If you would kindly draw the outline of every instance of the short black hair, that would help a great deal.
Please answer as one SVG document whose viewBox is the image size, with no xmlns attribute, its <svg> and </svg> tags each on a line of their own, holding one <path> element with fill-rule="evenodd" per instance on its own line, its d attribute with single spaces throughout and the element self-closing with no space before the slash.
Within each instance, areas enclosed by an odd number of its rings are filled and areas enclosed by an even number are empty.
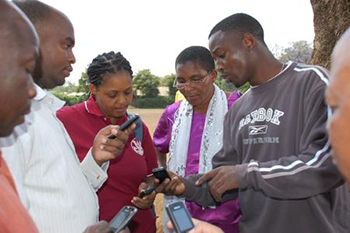
<svg viewBox="0 0 350 233">
<path fill-rule="evenodd" d="M 185 49 L 180 53 L 176 59 L 175 65 L 175 69 L 178 64 L 183 64 L 187 62 L 196 62 L 204 69 L 209 72 L 213 71 L 215 68 L 215 64 L 214 60 L 211 55 L 210 51 L 206 48 L 201 46 L 192 46 Z"/>
<path fill-rule="evenodd" d="M 88 79 L 89 83 L 93 84 L 93 85 L 97 86 L 101 84 L 103 80 L 103 76 L 106 74 L 114 74 L 119 71 L 125 71 L 129 73 L 131 80 L 133 77 L 133 72 L 130 64 L 128 60 L 119 52 L 116 53 L 112 51 L 110 52 L 101 54 L 94 58 L 87 70 Z"/>
<path fill-rule="evenodd" d="M 249 15 L 244 13 L 238 13 L 230 16 L 224 19 L 214 26 L 214 27 L 211 31 L 208 37 L 209 38 L 214 34 L 219 31 L 226 32 L 233 31 L 237 31 L 243 33 L 241 34 L 248 33 L 249 33 L 261 41 L 265 44 L 264 39 L 264 33 L 263 29 L 261 25 L 256 19 Z"/>
<path fill-rule="evenodd" d="M 52 12 L 57 10 L 52 7 L 46 4 L 36 0 L 28 0 L 24 1 L 13 1 L 26 15 L 33 24 L 36 25 L 37 23 L 52 19 Z"/>
</svg>

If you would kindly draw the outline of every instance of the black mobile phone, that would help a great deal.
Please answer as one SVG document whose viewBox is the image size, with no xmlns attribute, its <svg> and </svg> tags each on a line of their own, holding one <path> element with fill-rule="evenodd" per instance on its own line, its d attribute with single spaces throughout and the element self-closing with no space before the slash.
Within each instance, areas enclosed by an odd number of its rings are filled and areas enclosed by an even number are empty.
<svg viewBox="0 0 350 233">
<path fill-rule="evenodd" d="M 128 225 L 132 218 L 136 215 L 137 211 L 137 208 L 132 206 L 124 206 L 115 216 L 110 222 L 110 227 L 113 233 L 117 233 L 123 230 Z"/>
<path fill-rule="evenodd" d="M 157 167 L 159 168 L 154 168 L 152 171 L 152 172 L 156 179 L 157 178 L 160 182 L 161 184 L 166 178 L 171 179 L 168 173 L 164 167 Z"/>
<path fill-rule="evenodd" d="M 176 232 L 179 233 L 185 233 L 194 228 L 194 224 L 188 211 L 186 207 L 183 202 L 179 201 L 181 202 L 177 202 L 167 205 L 166 208 L 167 213 L 173 225 Z"/>
<path fill-rule="evenodd" d="M 137 115 L 135 115 L 129 119 L 124 123 L 120 126 L 119 130 L 123 131 L 130 127 L 131 125 L 139 119 L 139 116 Z M 116 136 L 112 134 L 108 136 L 108 139 L 115 139 L 116 137 Z"/>
<path fill-rule="evenodd" d="M 152 171 L 154 177 L 158 179 L 161 182 L 158 184 L 161 184 L 166 178 L 171 179 L 171 178 L 168 173 L 164 167 L 157 167 L 159 168 L 154 168 Z M 140 198 L 144 198 L 143 197 L 151 194 L 156 188 L 157 187 L 150 187 L 145 190 L 142 190 L 139 196 Z"/>
</svg>

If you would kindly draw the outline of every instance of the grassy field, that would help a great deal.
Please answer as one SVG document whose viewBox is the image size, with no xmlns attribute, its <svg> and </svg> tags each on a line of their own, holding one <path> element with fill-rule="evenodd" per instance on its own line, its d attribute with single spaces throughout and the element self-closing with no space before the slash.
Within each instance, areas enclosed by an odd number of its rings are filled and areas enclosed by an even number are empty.
<svg viewBox="0 0 350 233">
<path fill-rule="evenodd" d="M 140 115 L 141 119 L 145 122 L 149 129 L 151 136 L 153 136 L 153 133 L 160 117 L 164 109 L 141 109 L 133 108 L 135 109 L 130 109 L 127 111 L 133 114 L 137 114 Z M 162 214 L 163 198 L 163 194 L 157 194 L 157 196 L 155 202 L 156 213 L 158 217 L 156 222 L 157 226 L 157 233 L 162 233 Z"/>
<path fill-rule="evenodd" d="M 151 135 L 153 135 L 154 130 L 162 113 L 165 110 L 163 109 L 144 109 L 132 108 L 127 111 L 133 114 L 137 114 L 140 115 L 141 119 L 145 122 L 148 127 L 150 131 Z"/>
</svg>

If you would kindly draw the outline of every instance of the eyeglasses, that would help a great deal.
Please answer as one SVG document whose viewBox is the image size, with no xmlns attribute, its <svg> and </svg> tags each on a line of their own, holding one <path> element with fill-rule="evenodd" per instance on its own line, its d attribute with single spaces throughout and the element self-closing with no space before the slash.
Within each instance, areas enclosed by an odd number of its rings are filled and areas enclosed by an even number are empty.
<svg viewBox="0 0 350 233">
<path fill-rule="evenodd" d="M 174 80 L 173 87 L 176 87 L 178 89 L 183 89 L 187 86 L 195 87 L 198 86 L 202 85 L 202 84 L 206 79 L 209 75 L 211 73 L 207 73 L 204 77 L 199 75 L 192 77 L 192 79 L 187 82 L 183 82 L 178 80 L 177 78 Z"/>
</svg>

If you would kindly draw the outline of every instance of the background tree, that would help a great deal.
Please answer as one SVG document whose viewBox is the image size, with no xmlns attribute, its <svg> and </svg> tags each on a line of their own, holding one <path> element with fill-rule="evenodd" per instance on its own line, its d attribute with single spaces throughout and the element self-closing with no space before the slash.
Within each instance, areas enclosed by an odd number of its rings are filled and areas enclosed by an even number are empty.
<svg viewBox="0 0 350 233">
<path fill-rule="evenodd" d="M 238 90 L 241 94 L 242 93 L 246 92 L 249 88 L 250 87 L 248 82 L 241 86 L 242 87 L 237 88 L 231 83 L 229 83 L 224 79 L 222 77 L 220 72 L 219 71 L 217 80 L 215 82 L 216 85 L 221 89 L 226 92 L 230 92 L 230 93 L 234 91 L 234 90 Z"/>
<path fill-rule="evenodd" d="M 135 90 L 135 94 L 139 91 L 143 97 L 157 97 L 159 93 L 158 87 L 160 83 L 159 78 L 152 74 L 149 69 L 139 71 L 134 77 L 133 80 L 133 85 Z"/>
<path fill-rule="evenodd" d="M 73 82 L 68 81 L 65 85 L 56 87 L 51 91 L 53 91 L 61 93 L 65 93 L 67 94 L 75 92 L 77 87 Z"/>
<path fill-rule="evenodd" d="M 314 24 L 315 36 L 313 44 L 314 44 L 314 48 L 311 59 L 310 63 L 323 66 L 330 69 L 330 59 L 331 53 L 334 47 L 336 42 L 345 31 L 350 25 L 350 0 L 310 0 L 314 14 Z"/>
<path fill-rule="evenodd" d="M 168 95 L 174 97 L 175 97 L 175 96 L 177 89 L 176 87 L 173 87 L 174 79 L 175 81 L 176 76 L 175 74 L 171 74 L 166 76 L 162 79 L 164 86 L 168 87 Z"/>
<path fill-rule="evenodd" d="M 87 73 L 86 71 L 81 73 L 81 77 L 78 81 L 78 85 L 76 89 L 76 92 L 82 92 L 87 94 L 89 93 L 88 82 L 88 78 Z"/>
<path fill-rule="evenodd" d="M 311 43 L 301 40 L 303 41 L 292 42 L 290 46 L 286 48 L 282 48 L 280 52 L 277 53 L 279 54 L 275 54 L 279 61 L 286 63 L 286 62 L 291 61 L 308 64 L 310 61 L 312 53 L 312 50 Z M 277 52 L 276 49 L 275 52 Z"/>
</svg>

